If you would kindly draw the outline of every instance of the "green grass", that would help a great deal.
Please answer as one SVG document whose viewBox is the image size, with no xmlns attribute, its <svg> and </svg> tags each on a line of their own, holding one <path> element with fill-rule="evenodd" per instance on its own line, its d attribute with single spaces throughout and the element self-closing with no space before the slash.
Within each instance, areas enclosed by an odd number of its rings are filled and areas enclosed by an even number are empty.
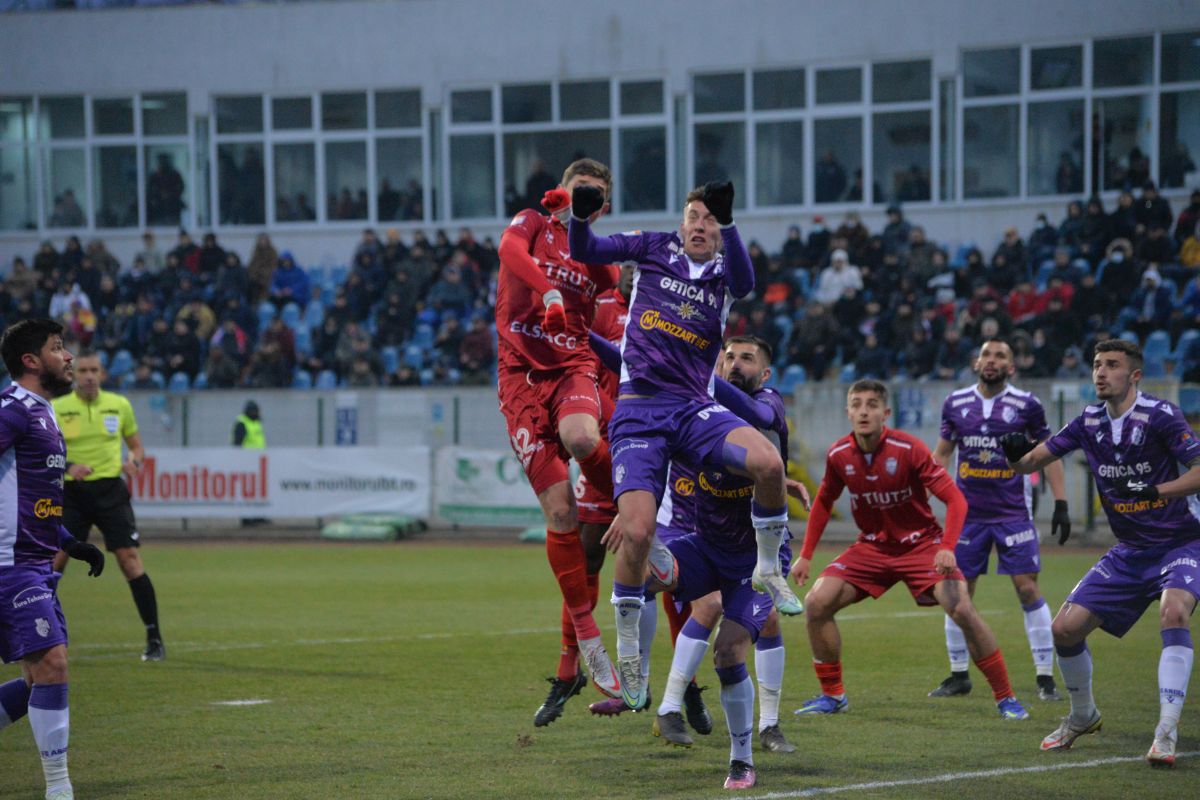
<svg viewBox="0 0 1200 800">
<path fill-rule="evenodd" d="M 718 727 L 689 751 L 670 749 L 649 735 L 649 714 L 592 719 L 585 706 L 600 697 L 590 686 L 548 729 L 531 726 L 557 658 L 558 594 L 541 549 L 534 546 L 402 544 L 151 545 L 143 555 L 157 587 L 169 658 L 161 664 L 140 664 L 141 630 L 130 596 L 114 563 L 98 581 L 75 565 L 59 587 L 71 629 L 72 775 L 80 798 L 388 798 L 719 797 L 728 755 L 715 675 L 707 662 L 700 670 Z M 799 752 L 789 756 L 758 752 L 759 794 L 928 777 L 953 772 L 1055 765 L 1145 754 L 1157 715 L 1158 624 L 1152 610 L 1123 641 L 1095 634 L 1096 692 L 1106 729 L 1065 754 L 1040 754 L 1037 745 L 1067 708 L 1038 701 L 1020 612 L 1007 577 L 982 579 L 977 601 L 1001 641 L 1018 695 L 1032 708 L 1031 722 L 1001 722 L 981 676 L 971 697 L 937 701 L 925 697 L 948 671 L 939 615 L 918 614 L 903 587 L 843 612 L 845 680 L 852 711 L 833 718 L 801 719 L 790 712 L 817 690 L 801 620 L 784 621 L 788 657 L 782 725 Z M 1195 794 L 1197 760 L 1188 758 L 1168 773 L 1138 762 L 851 792 L 839 796 L 893 798 L 1181 797 Z M 0 799 L 41 797 L 41 774 L 25 721 L 0 732 Z M 1055 608 L 1097 555 L 1048 548 L 1042 587 Z M 670 662 L 665 620 L 661 620 L 651 686 L 658 697 Z M 1186 709 L 1180 751 L 1199 750 L 1191 708 Z M 212 706 L 215 701 L 268 698 L 268 706 Z M 597 616 L 612 647 L 612 620 L 605 606 Z M 18 674 L 11 664 L 0 668 L 0 681 Z M 836 551 L 818 553 L 821 567 Z"/>
</svg>

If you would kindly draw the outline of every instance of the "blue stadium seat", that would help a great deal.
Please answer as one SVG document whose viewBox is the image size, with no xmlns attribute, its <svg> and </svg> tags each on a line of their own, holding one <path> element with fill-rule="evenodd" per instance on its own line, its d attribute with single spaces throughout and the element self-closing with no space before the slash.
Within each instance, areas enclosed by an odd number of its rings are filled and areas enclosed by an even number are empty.
<svg viewBox="0 0 1200 800">
<path fill-rule="evenodd" d="M 413 344 L 420 346 L 423 350 L 427 350 L 433 346 L 434 338 L 434 331 L 432 326 L 426 323 L 421 323 L 416 326 Z"/>
<path fill-rule="evenodd" d="M 346 265 L 331 266 L 330 273 L 330 277 L 332 282 L 335 286 L 339 286 L 345 282 L 349 274 L 349 267 Z"/>
<path fill-rule="evenodd" d="M 433 372 L 432 368 L 426 368 L 421 370 L 420 371 L 419 375 L 421 386 L 429 386 L 433 381 Z"/>
<path fill-rule="evenodd" d="M 195 380 L 192 384 L 192 388 L 195 390 L 202 390 L 208 388 L 208 380 L 206 372 L 201 371 L 197 376 Z"/>
<path fill-rule="evenodd" d="M 1153 332 L 1147 337 L 1143 350 L 1145 357 L 1157 356 L 1164 359 L 1170 351 L 1170 338 L 1168 332 L 1163 330 L 1158 330 Z"/>
<path fill-rule="evenodd" d="M 151 380 L 160 390 L 166 388 L 166 379 L 162 372 L 156 370 L 151 373 Z M 133 380 L 133 374 L 129 373 L 130 380 Z"/>
<path fill-rule="evenodd" d="M 777 390 L 782 394 L 786 396 L 791 394 L 797 385 L 805 383 L 807 379 L 806 370 L 802 365 L 794 364 L 787 367 L 784 371 L 778 385 Z"/>
<path fill-rule="evenodd" d="M 1185 415 L 1192 416 L 1200 413 L 1200 387 L 1190 386 L 1182 386 L 1179 391 L 1179 406 Z"/>
<path fill-rule="evenodd" d="M 1127 330 L 1120 333 L 1118 338 L 1128 341 L 1134 344 L 1140 344 L 1137 334 L 1129 330 Z"/>
<path fill-rule="evenodd" d="M 337 375 L 331 370 L 322 370 L 318 375 L 314 384 L 314 388 L 321 390 L 331 390 L 337 388 Z"/>
<path fill-rule="evenodd" d="M 306 307 L 302 319 L 303 324 L 302 328 L 309 330 L 315 330 L 319 328 L 323 322 L 324 308 L 333 301 L 327 302 L 323 300 L 321 302 L 311 301 Z"/>
<path fill-rule="evenodd" d="M 844 383 L 851 383 L 855 380 L 856 370 L 856 365 L 852 362 L 847 364 L 843 365 L 839 373 L 839 382 Z"/>
<path fill-rule="evenodd" d="M 108 369 L 109 373 L 118 380 L 133 371 L 134 365 L 134 361 L 132 355 L 128 350 L 123 349 L 116 352 Z"/>
<path fill-rule="evenodd" d="M 308 327 L 302 326 L 294 330 L 295 347 L 299 355 L 310 355 L 312 347 L 312 337 Z"/>
<path fill-rule="evenodd" d="M 313 381 L 311 373 L 307 370 L 303 369 L 297 369 L 294 374 L 292 388 L 301 389 L 309 389 L 313 388 Z"/>
<path fill-rule="evenodd" d="M 1185 361 L 1188 351 L 1194 341 L 1200 337 L 1200 330 L 1191 329 L 1183 332 L 1174 350 L 1172 358 L 1180 364 Z"/>
<path fill-rule="evenodd" d="M 416 344 L 410 344 L 405 348 L 404 359 L 406 364 L 415 370 L 419 370 L 424 367 L 425 354 L 426 350 Z"/>
<path fill-rule="evenodd" d="M 381 356 L 385 372 L 389 374 L 395 372 L 399 365 L 400 361 L 400 356 L 398 348 L 392 346 L 381 349 Z"/>
<path fill-rule="evenodd" d="M 99 359 L 100 363 L 103 368 L 107 369 L 110 361 L 109 353 L 104 349 L 98 351 L 97 355 Z"/>
<path fill-rule="evenodd" d="M 172 374 L 167 386 L 168 392 L 187 392 L 190 388 L 190 379 L 186 372 L 179 371 Z"/>
<path fill-rule="evenodd" d="M 282 308 L 281 317 L 285 325 L 295 331 L 300 324 L 301 318 L 300 306 L 293 302 L 289 302 Z"/>
</svg>

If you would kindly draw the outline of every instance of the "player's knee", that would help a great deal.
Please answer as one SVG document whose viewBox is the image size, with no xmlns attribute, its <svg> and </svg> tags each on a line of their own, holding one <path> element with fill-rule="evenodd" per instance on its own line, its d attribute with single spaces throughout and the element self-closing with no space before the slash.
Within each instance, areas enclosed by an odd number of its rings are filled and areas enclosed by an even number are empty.
<svg viewBox="0 0 1200 800">
<path fill-rule="evenodd" d="M 1026 576 L 1014 577 L 1014 587 L 1020 603 L 1026 606 L 1036 602 L 1041 596 L 1040 590 L 1037 583 L 1036 579 Z"/>
<path fill-rule="evenodd" d="M 1160 610 L 1160 625 L 1161 629 L 1177 628 L 1185 628 L 1189 627 L 1189 612 L 1185 609 L 1183 604 L 1178 602 L 1169 601 L 1162 603 Z"/>
<path fill-rule="evenodd" d="M 781 632 L 778 613 L 772 608 L 766 620 L 760 633 L 760 637 L 772 637 L 779 636 Z"/>
<path fill-rule="evenodd" d="M 57 646 L 46 651 L 31 667 L 31 673 L 34 683 L 43 684 L 67 683 L 67 652 L 65 647 Z"/>
<path fill-rule="evenodd" d="M 804 600 L 805 614 L 809 619 L 818 618 L 823 619 L 832 616 L 833 610 L 833 606 L 830 598 L 823 593 L 814 588 L 807 593 Z"/>
<path fill-rule="evenodd" d="M 763 448 L 756 449 L 747 455 L 747 469 L 758 483 L 765 483 L 783 485 L 785 472 L 782 460 L 778 452 L 773 448 L 768 446 Z"/>
<path fill-rule="evenodd" d="M 1060 617 L 1056 617 L 1052 622 L 1051 629 L 1054 642 L 1056 646 L 1068 646 L 1077 644 L 1080 639 L 1078 632 L 1063 619 Z"/>
<path fill-rule="evenodd" d="M 719 635 L 713 646 L 713 653 L 714 663 L 717 668 L 725 668 L 732 667 L 745 662 L 746 651 L 749 641 L 748 637 L 739 636 L 735 637 L 723 637 Z"/>
<path fill-rule="evenodd" d="M 599 443 L 599 431 L 590 431 L 583 427 L 566 432 L 563 437 L 563 444 L 577 461 L 585 459 L 593 453 Z"/>
</svg>

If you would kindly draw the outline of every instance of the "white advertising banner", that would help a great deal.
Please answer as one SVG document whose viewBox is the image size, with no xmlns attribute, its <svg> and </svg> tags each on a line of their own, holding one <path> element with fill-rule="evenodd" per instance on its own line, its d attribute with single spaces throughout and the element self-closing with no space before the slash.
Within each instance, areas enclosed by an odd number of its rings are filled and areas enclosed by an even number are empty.
<svg viewBox="0 0 1200 800">
<path fill-rule="evenodd" d="M 462 525 L 505 527 L 522 527 L 540 524 L 544 520 L 539 504 L 519 462 L 511 450 L 487 450 L 449 446 L 439 448 L 435 457 L 435 516 L 443 522 Z"/>
<path fill-rule="evenodd" d="M 260 450 L 229 448 L 155 448 L 147 457 L 141 473 L 130 485 L 135 511 L 140 518 L 189 517 L 330 517 L 353 513 L 376 512 L 406 514 L 425 519 L 430 515 L 431 495 L 430 447 L 415 446 L 400 448 L 360 447 L 326 448 L 280 448 Z"/>
</svg>

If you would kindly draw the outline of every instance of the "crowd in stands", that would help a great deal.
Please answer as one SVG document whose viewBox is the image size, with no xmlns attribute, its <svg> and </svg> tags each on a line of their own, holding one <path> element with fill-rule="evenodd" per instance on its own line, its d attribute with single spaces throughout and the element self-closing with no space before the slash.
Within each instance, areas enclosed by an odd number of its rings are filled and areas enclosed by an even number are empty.
<svg viewBox="0 0 1200 800">
<path fill-rule="evenodd" d="M 776 381 L 786 388 L 805 380 L 880 378 L 966 380 L 973 350 L 982 339 L 998 335 L 1011 340 L 1022 376 L 1087 379 L 1093 343 L 1114 336 L 1136 338 L 1146 350 L 1146 376 L 1200 381 L 1200 189 L 1177 216 L 1149 182 L 1136 194 L 1125 192 L 1110 210 L 1098 199 L 1069 203 L 1062 221 L 1039 215 L 1027 236 L 1010 226 L 995 246 L 942 246 L 892 206 L 882 231 L 870 231 L 852 211 L 834 228 L 815 215 L 806 235 L 793 225 L 775 255 L 753 241 L 748 246 L 756 270 L 756 291 L 730 311 L 727 334 L 754 333 L 774 347 Z M 198 244 L 183 230 L 170 248 L 160 248 L 149 231 L 132 263 L 123 268 L 99 239 L 84 246 L 72 235 L 60 252 L 49 240 L 28 260 L 16 257 L 0 288 L 0 316 L 5 324 L 36 316 L 52 316 L 67 325 L 73 347 L 98 351 L 108 367 L 110 387 L 138 389 L 488 385 L 495 381 L 496 343 L 493 315 L 498 258 L 495 244 L 463 228 L 454 241 L 442 230 L 431 240 L 418 231 L 408 243 L 393 228 L 381 239 L 366 229 L 345 268 L 306 268 L 262 233 L 245 261 L 209 232 Z"/>
</svg>

